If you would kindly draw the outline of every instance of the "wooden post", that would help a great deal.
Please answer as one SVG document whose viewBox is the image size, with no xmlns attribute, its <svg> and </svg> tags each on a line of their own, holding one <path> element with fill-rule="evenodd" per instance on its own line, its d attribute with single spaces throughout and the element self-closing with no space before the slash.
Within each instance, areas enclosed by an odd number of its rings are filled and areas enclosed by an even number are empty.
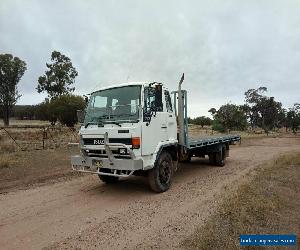
<svg viewBox="0 0 300 250">
<path fill-rule="evenodd" d="M 42 146 L 44 150 L 45 146 L 45 142 L 46 136 L 45 126 L 43 129 L 43 141 L 42 145 L 44 146 Z"/>
</svg>

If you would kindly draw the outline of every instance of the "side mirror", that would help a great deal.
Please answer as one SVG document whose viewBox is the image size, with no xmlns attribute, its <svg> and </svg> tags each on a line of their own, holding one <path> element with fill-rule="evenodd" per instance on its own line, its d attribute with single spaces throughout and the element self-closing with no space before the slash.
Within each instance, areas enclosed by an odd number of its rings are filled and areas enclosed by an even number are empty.
<svg viewBox="0 0 300 250">
<path fill-rule="evenodd" d="M 86 105 L 87 104 L 89 100 L 88 96 L 84 95 L 83 94 Z"/>
<path fill-rule="evenodd" d="M 85 111 L 83 110 L 77 110 L 77 119 L 80 124 L 83 124 L 85 115 Z"/>
</svg>

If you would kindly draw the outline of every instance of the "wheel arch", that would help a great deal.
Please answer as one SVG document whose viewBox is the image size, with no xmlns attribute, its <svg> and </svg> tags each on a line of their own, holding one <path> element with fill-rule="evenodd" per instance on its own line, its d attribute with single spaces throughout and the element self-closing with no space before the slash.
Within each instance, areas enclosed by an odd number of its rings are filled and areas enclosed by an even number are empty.
<svg viewBox="0 0 300 250">
<path fill-rule="evenodd" d="M 162 152 L 164 151 L 168 152 L 171 156 L 173 161 L 177 161 L 178 160 L 178 156 L 177 151 L 178 153 L 178 147 L 177 143 L 170 143 L 168 144 L 164 144 L 160 146 L 158 150 L 156 156 L 155 163 L 155 165 L 158 160 Z"/>
</svg>

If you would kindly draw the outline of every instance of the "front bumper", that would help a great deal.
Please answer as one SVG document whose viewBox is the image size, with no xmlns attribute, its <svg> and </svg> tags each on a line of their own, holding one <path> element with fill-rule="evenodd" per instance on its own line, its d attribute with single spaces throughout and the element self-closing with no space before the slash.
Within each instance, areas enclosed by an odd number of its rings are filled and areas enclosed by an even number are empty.
<svg viewBox="0 0 300 250">
<path fill-rule="evenodd" d="M 92 173 L 100 175 L 116 176 L 121 177 L 127 177 L 133 174 L 134 171 L 138 170 L 143 169 L 143 159 L 137 159 L 134 153 L 131 148 L 127 145 L 120 143 L 109 143 L 108 136 L 106 132 L 103 136 L 104 136 L 104 148 L 106 153 L 106 157 L 102 157 L 82 155 L 71 155 L 71 161 L 72 169 L 76 171 L 83 172 Z M 111 148 L 125 148 L 129 152 L 130 158 L 118 158 L 114 157 L 113 152 L 112 154 Z M 76 143 L 69 143 L 69 148 L 76 146 L 78 148 L 80 144 Z"/>
<path fill-rule="evenodd" d="M 79 155 L 71 155 L 71 161 L 72 169 L 76 171 L 83 172 L 105 175 L 113 176 L 126 177 L 132 175 L 133 172 L 137 170 L 143 169 L 143 163 L 142 159 L 114 159 L 113 163 L 106 158 L 90 157 L 86 157 Z"/>
</svg>

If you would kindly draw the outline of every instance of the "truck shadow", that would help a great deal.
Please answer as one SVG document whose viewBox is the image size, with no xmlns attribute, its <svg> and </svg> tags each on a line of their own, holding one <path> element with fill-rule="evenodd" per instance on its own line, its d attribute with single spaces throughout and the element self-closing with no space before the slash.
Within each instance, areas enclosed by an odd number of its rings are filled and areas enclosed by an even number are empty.
<svg viewBox="0 0 300 250">
<path fill-rule="evenodd" d="M 89 194 L 94 195 L 108 195 L 123 196 L 127 194 L 134 195 L 140 195 L 138 194 L 144 195 L 146 194 L 151 195 L 155 195 L 157 194 L 150 190 L 148 183 L 148 178 L 141 176 L 132 176 L 128 178 L 121 178 L 118 183 L 111 184 L 107 184 L 103 183 L 99 180 L 99 184 L 97 184 L 92 188 L 88 190 Z M 184 182 L 192 177 L 196 175 L 201 176 L 201 174 L 205 174 L 206 172 L 210 172 L 212 168 L 216 168 L 214 166 L 209 164 L 208 159 L 197 158 L 193 158 L 191 162 L 184 163 L 180 163 L 177 171 L 174 176 L 175 183 L 172 185 L 176 185 L 176 183 Z"/>
<path fill-rule="evenodd" d="M 194 157 L 190 162 L 185 162 L 179 163 L 178 169 L 175 175 L 176 180 L 184 179 L 184 178 L 188 177 L 192 177 L 195 175 L 201 175 L 201 174 L 211 170 L 213 168 L 215 168 L 215 166 L 211 165 L 208 160 L 209 159 L 203 158 L 198 158 Z"/>
<path fill-rule="evenodd" d="M 139 194 L 152 193 L 148 185 L 147 178 L 148 177 L 132 176 L 131 177 L 125 178 L 121 178 L 118 183 L 109 184 L 103 183 L 103 182 L 99 180 L 99 184 L 96 184 L 93 188 L 89 190 L 89 193 L 93 195 L 104 195 L 106 194 L 120 196 L 128 194 L 132 194 L 136 195 Z"/>
</svg>

